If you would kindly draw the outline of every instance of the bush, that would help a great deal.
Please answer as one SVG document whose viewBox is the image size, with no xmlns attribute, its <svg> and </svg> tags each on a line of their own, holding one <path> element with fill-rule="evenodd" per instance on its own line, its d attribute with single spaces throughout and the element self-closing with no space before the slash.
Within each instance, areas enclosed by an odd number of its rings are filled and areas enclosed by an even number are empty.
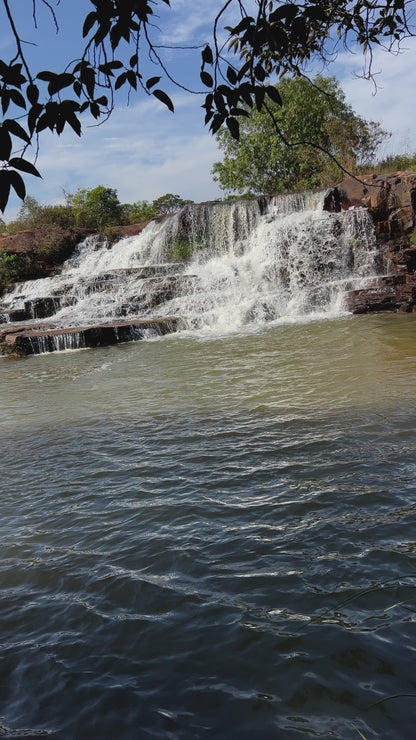
<svg viewBox="0 0 416 740">
<path fill-rule="evenodd" d="M 0 284 L 3 287 L 9 283 L 25 280 L 29 276 L 34 265 L 34 256 L 32 252 L 13 253 L 9 253 L 4 249 L 0 251 Z"/>
</svg>

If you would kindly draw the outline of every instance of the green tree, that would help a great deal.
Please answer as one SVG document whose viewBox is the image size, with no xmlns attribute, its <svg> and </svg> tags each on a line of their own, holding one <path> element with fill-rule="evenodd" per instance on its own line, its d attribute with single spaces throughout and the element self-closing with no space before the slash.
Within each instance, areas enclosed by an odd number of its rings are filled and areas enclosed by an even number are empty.
<svg viewBox="0 0 416 740">
<path fill-rule="evenodd" d="M 188 200 L 182 199 L 179 195 L 175 195 L 171 193 L 167 193 L 154 200 L 152 206 L 154 211 L 156 215 L 169 215 L 174 213 L 178 211 L 183 207 L 188 204 L 193 202 L 192 200 Z"/>
<path fill-rule="evenodd" d="M 134 224 L 135 223 L 143 223 L 153 218 L 158 215 L 153 206 L 153 205 L 146 200 L 142 200 L 131 204 L 123 204 L 122 208 L 123 210 L 123 219 L 128 223 Z"/>
<path fill-rule="evenodd" d="M 115 92 L 121 88 L 153 96 L 173 111 L 173 103 L 163 88 L 167 82 L 176 84 L 161 56 L 160 33 L 169 34 L 169 28 L 159 29 L 153 18 L 160 9 L 170 7 L 170 0 L 89 0 L 82 26 L 82 49 L 74 62 L 63 59 L 60 71 L 33 70 L 27 55 L 27 40 L 20 37 L 16 20 L 19 11 L 7 0 L 1 0 L 3 30 L 6 23 L 15 46 L 8 57 L 0 59 L 0 99 L 3 117 L 0 133 L 0 210 L 5 211 L 11 187 L 23 200 L 27 192 L 22 174 L 41 175 L 25 155 L 26 149 L 46 128 L 59 135 L 68 127 L 81 136 L 81 118 L 86 112 L 96 120 L 109 117 L 115 105 Z M 415 34 L 415 0 L 315 0 L 255 0 L 223 0 L 212 19 L 212 39 L 203 47 L 200 79 L 205 88 L 205 120 L 214 134 L 225 124 L 232 136 L 238 139 L 240 118 L 244 115 L 243 104 L 268 109 L 271 101 L 281 106 L 282 100 L 270 81 L 283 75 L 302 76 L 310 61 L 319 61 L 326 65 L 336 51 L 336 37 L 348 48 L 359 47 L 367 53 L 366 75 L 371 76 L 372 51 L 377 45 L 392 50 L 405 38 Z M 51 12 L 56 29 L 60 30 L 56 13 L 60 0 L 32 0 L 34 23 L 36 28 L 39 5 Z M 229 41 L 224 44 L 220 37 L 221 27 L 231 19 L 231 25 L 225 26 Z M 147 77 L 145 64 L 150 59 L 152 75 Z M 288 143 L 281 131 L 282 140 Z"/>
<path fill-rule="evenodd" d="M 250 109 L 247 105 L 243 108 L 247 115 L 241 117 L 241 133 L 239 142 L 224 128 L 217 133 L 217 138 L 224 155 L 223 161 L 215 163 L 213 170 L 214 178 L 223 190 L 243 194 L 273 193 L 326 186 L 339 177 L 339 171 L 331 156 L 335 158 L 350 171 L 354 171 L 358 165 L 373 160 L 377 147 L 386 135 L 377 123 L 367 121 L 356 115 L 345 101 L 345 97 L 335 78 L 325 78 L 318 75 L 312 83 L 305 78 L 283 78 L 276 89 L 284 104 L 270 103 L 270 115 L 264 110 Z M 288 146 L 284 141 L 290 141 L 294 146 Z M 310 146 L 307 142 L 313 142 L 315 146 Z"/>
<path fill-rule="evenodd" d="M 117 190 L 100 185 L 92 189 L 79 189 L 72 197 L 72 209 L 77 226 L 102 230 L 107 226 L 120 224 L 123 217 L 123 207 L 118 198 Z"/>
</svg>

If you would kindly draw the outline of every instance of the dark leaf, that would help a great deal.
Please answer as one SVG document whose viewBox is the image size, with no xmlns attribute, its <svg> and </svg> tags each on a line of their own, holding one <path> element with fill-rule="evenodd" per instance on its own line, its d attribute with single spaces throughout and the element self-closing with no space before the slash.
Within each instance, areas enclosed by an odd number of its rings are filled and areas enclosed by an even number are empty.
<svg viewBox="0 0 416 740">
<path fill-rule="evenodd" d="M 95 73 L 94 69 L 90 66 L 86 66 L 81 69 L 80 77 L 82 84 L 86 86 L 88 94 L 92 99 L 94 97 L 95 85 Z"/>
<path fill-rule="evenodd" d="M 213 54 L 211 49 L 209 45 L 207 45 L 203 50 L 201 53 L 203 64 L 213 64 Z"/>
<path fill-rule="evenodd" d="M 73 85 L 73 87 L 74 91 L 78 98 L 79 97 L 80 97 L 82 93 L 82 85 L 80 81 L 78 80 L 76 80 Z"/>
<path fill-rule="evenodd" d="M 32 105 L 36 104 L 38 102 L 39 94 L 39 90 L 37 86 L 33 84 L 29 84 L 26 91 L 26 95 L 28 100 L 31 104 Z"/>
<path fill-rule="evenodd" d="M 266 73 L 261 64 L 259 64 L 254 67 L 254 73 L 257 79 L 262 82 L 266 77 Z"/>
<path fill-rule="evenodd" d="M 37 78 L 38 79 L 49 82 L 55 77 L 56 77 L 56 74 L 52 72 L 48 71 L 42 71 L 38 73 Z"/>
<path fill-rule="evenodd" d="M 81 124 L 78 118 L 73 113 L 69 113 L 66 118 L 67 122 L 75 132 L 78 136 L 81 136 Z"/>
<path fill-rule="evenodd" d="M 5 209 L 8 202 L 11 184 L 10 171 L 3 168 L 0 172 L 0 209 L 3 213 Z"/>
<path fill-rule="evenodd" d="M 86 37 L 91 29 L 95 23 L 97 19 L 97 13 L 93 11 L 88 14 L 85 19 L 82 32 L 83 37 Z"/>
<path fill-rule="evenodd" d="M 98 70 L 99 68 L 99 71 L 107 75 L 112 75 L 112 70 L 122 68 L 123 66 L 122 62 L 118 60 L 114 60 L 107 63 L 99 65 Z"/>
<path fill-rule="evenodd" d="M 1 98 L 2 110 L 4 116 L 7 111 L 10 103 L 10 93 L 8 90 L 4 89 L 0 91 Z"/>
<path fill-rule="evenodd" d="M 11 89 L 9 92 L 11 101 L 16 105 L 22 108 L 26 108 L 26 102 L 22 94 L 17 90 Z"/>
<path fill-rule="evenodd" d="M 146 87 L 148 90 L 160 81 L 161 77 L 155 77 L 157 76 L 150 78 L 146 81 Z"/>
<path fill-rule="evenodd" d="M 19 198 L 24 199 L 26 195 L 26 191 L 25 184 L 22 178 L 18 173 L 13 170 L 9 170 L 10 182 L 15 191 Z"/>
<path fill-rule="evenodd" d="M 159 89 L 156 89 L 152 94 L 171 110 L 173 113 L 174 111 L 174 106 L 169 96 L 163 91 Z"/>
<path fill-rule="evenodd" d="M 312 7 L 305 8 L 304 12 L 306 16 L 313 20 L 320 21 L 326 21 L 327 17 L 324 9 L 318 6 L 310 6 Z"/>
<path fill-rule="evenodd" d="M 257 110 L 260 111 L 263 105 L 265 96 L 266 89 L 263 87 L 256 87 L 254 91 L 255 100 L 256 104 Z"/>
<path fill-rule="evenodd" d="M 229 66 L 228 66 L 226 74 L 229 81 L 234 86 L 237 82 L 237 74 L 233 68 Z"/>
<path fill-rule="evenodd" d="M 114 88 L 116 90 L 123 86 L 125 83 L 127 79 L 127 73 L 125 72 L 121 73 L 116 80 Z"/>
<path fill-rule="evenodd" d="M 268 96 L 269 96 L 271 100 L 280 106 L 282 106 L 282 100 L 279 92 L 276 87 L 275 87 L 271 85 L 266 87 L 266 92 Z"/>
<path fill-rule="evenodd" d="M 297 6 L 292 4 L 286 4 L 279 7 L 270 14 L 269 19 L 272 23 L 274 23 L 285 19 L 290 22 L 293 21 L 299 10 Z"/>
<path fill-rule="evenodd" d="M 33 175 L 37 177 L 42 177 L 38 171 L 33 164 L 22 158 L 12 158 L 9 162 L 10 166 L 23 172 Z"/>
<path fill-rule="evenodd" d="M 39 104 L 35 104 L 30 108 L 28 115 L 28 127 L 31 135 L 34 131 L 35 130 L 38 119 L 43 109 L 43 106 Z"/>
<path fill-rule="evenodd" d="M 7 65 L 2 74 L 4 83 L 12 86 L 21 88 L 22 84 L 26 82 L 26 78 L 21 74 L 22 64 L 21 63 L 13 65 Z"/>
<path fill-rule="evenodd" d="M 100 24 L 100 25 L 97 31 L 94 36 L 94 40 L 95 46 L 99 46 L 105 38 L 109 32 L 111 28 L 111 24 L 109 20 L 107 20 Z"/>
<path fill-rule="evenodd" d="M 49 83 L 48 87 L 48 91 L 51 96 L 62 89 L 68 86 L 73 84 L 74 80 L 74 76 L 69 73 L 65 73 L 58 75 Z"/>
<path fill-rule="evenodd" d="M 122 32 L 120 28 L 119 24 L 117 24 L 111 28 L 110 33 L 110 40 L 112 49 L 115 50 L 119 44 L 122 36 Z"/>
<path fill-rule="evenodd" d="M 92 115 L 95 119 L 98 119 L 100 115 L 100 109 L 99 104 L 98 106 L 96 102 L 92 102 L 90 105 L 90 111 Z M 79 135 L 81 131 L 81 129 L 80 128 L 79 131 Z"/>
<path fill-rule="evenodd" d="M 249 114 L 247 110 L 240 108 L 233 108 L 230 110 L 230 114 L 233 116 L 240 116 L 249 117 Z"/>
<path fill-rule="evenodd" d="M 59 116 L 56 120 L 55 125 L 54 127 L 57 134 L 59 135 L 63 132 L 66 121 L 66 120 L 63 116 Z"/>
<path fill-rule="evenodd" d="M 13 120 L 5 120 L 3 123 L 3 127 L 12 134 L 23 140 L 27 143 L 30 143 L 30 137 L 20 124 Z"/>
<path fill-rule="evenodd" d="M 201 71 L 200 76 L 202 83 L 207 87 L 212 87 L 213 85 L 213 80 L 212 76 L 208 73 L 204 71 Z"/>
<path fill-rule="evenodd" d="M 229 29 L 232 35 L 239 35 L 242 31 L 246 30 L 252 25 L 255 23 L 253 18 L 247 16 L 235 27 L 231 29 L 232 28 Z"/>
<path fill-rule="evenodd" d="M 219 113 L 218 113 L 214 115 L 210 128 L 210 129 L 214 135 L 219 129 L 223 123 L 225 119 L 225 116 Z"/>
<path fill-rule="evenodd" d="M 137 90 L 137 80 L 135 72 L 132 70 L 128 70 L 126 73 L 129 84 L 136 90 Z"/>
<path fill-rule="evenodd" d="M 231 135 L 234 139 L 239 140 L 239 123 L 237 119 L 233 117 L 227 117 L 226 119 L 226 123 Z"/>
<path fill-rule="evenodd" d="M 36 132 L 39 133 L 45 129 L 49 126 L 50 126 L 48 117 L 45 112 L 43 115 L 41 115 L 37 121 L 35 128 L 36 128 Z"/>
<path fill-rule="evenodd" d="M 99 98 L 97 98 L 95 102 L 99 105 L 102 106 L 107 107 L 108 105 L 108 99 L 106 96 L 102 96 Z"/>
<path fill-rule="evenodd" d="M 226 114 L 226 108 L 224 100 L 222 94 L 218 91 L 217 90 L 214 94 L 214 101 L 219 113 L 223 116 L 223 120 L 225 118 Z"/>
<path fill-rule="evenodd" d="M 251 61 L 249 60 L 242 66 L 238 73 L 238 79 L 240 82 L 250 69 L 251 67 Z"/>
<path fill-rule="evenodd" d="M 138 55 L 136 52 L 130 59 L 129 63 L 131 67 L 135 67 L 137 65 L 138 61 Z"/>
<path fill-rule="evenodd" d="M 2 126 L 0 129 L 0 160 L 9 160 L 12 148 L 12 140 L 9 132 Z"/>
</svg>

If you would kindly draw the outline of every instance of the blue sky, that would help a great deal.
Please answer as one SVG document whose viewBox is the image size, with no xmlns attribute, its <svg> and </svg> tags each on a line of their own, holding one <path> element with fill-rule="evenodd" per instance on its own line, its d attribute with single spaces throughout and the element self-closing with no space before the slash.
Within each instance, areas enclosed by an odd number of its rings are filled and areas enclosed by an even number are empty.
<svg viewBox="0 0 416 740">
<path fill-rule="evenodd" d="M 98 127 L 85 125 L 81 140 L 70 130 L 57 137 L 47 132 L 42 134 L 37 165 L 44 179 L 26 178 L 28 192 L 42 203 L 61 202 L 63 189 L 73 192 L 82 187 L 94 187 L 99 184 L 116 188 L 121 201 L 152 200 L 169 191 L 198 202 L 222 197 L 221 192 L 211 176 L 212 164 L 220 158 L 215 140 L 204 126 L 201 104 L 204 98 L 171 87 L 161 82 L 160 86 L 170 93 L 175 105 L 174 115 L 156 100 L 141 93 L 127 101 L 124 93 L 118 97 L 118 105 L 109 121 Z M 372 83 L 356 78 L 363 65 L 363 55 L 340 52 L 336 62 L 325 72 L 338 78 L 349 102 L 357 113 L 368 119 L 377 120 L 393 134 L 382 152 L 416 151 L 416 128 L 414 124 L 414 97 L 416 39 L 404 43 L 406 51 L 396 56 L 377 51 L 373 63 L 378 86 L 376 95 Z M 32 0 L 17 0 L 12 5 L 18 6 L 17 24 L 23 37 L 38 44 L 26 47 L 36 71 L 44 68 L 61 70 L 62 66 L 79 55 L 82 20 L 91 7 L 89 0 L 62 0 L 56 8 L 60 31 L 57 36 L 50 13 L 38 0 L 38 29 L 33 28 Z M 201 45 L 210 40 L 213 18 L 222 4 L 221 0 L 172 0 L 172 10 L 167 8 L 159 20 L 160 42 L 169 45 Z M 199 80 L 200 51 L 175 50 L 164 52 L 169 69 L 183 84 L 194 89 L 202 89 Z M 5 59 L 12 50 L 10 35 L 0 15 L 0 49 Z M 13 218 L 20 204 L 16 197 L 6 212 L 6 218 Z M 149 65 L 149 76 L 159 73 Z"/>
</svg>

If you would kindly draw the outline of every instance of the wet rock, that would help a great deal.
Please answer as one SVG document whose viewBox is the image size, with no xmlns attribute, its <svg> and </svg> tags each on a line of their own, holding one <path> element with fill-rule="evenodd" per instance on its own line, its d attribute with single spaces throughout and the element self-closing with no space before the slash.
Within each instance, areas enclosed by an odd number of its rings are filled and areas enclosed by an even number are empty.
<svg viewBox="0 0 416 740">
<path fill-rule="evenodd" d="M 83 327 L 72 327 L 61 329 L 50 327 L 28 326 L 19 328 L 13 327 L 0 331 L 0 348 L 3 354 L 13 354 L 17 356 L 23 356 L 67 349 L 93 348 L 140 340 L 149 335 L 160 336 L 175 332 L 181 328 L 185 328 L 185 323 L 182 319 L 175 317 L 169 317 L 161 319 L 140 320 Z"/>
<path fill-rule="evenodd" d="M 346 209 L 352 206 L 363 206 L 369 209 L 375 223 L 376 234 L 379 239 L 385 241 L 403 236 L 415 228 L 416 218 L 416 172 L 410 171 L 404 171 L 379 176 L 374 174 L 365 175 L 355 178 L 347 178 L 338 185 L 342 207 Z"/>
<path fill-rule="evenodd" d="M 348 310 L 355 314 L 359 314 L 382 311 L 391 311 L 412 312 L 416 305 L 416 276 L 403 274 L 401 275 L 393 275 L 383 276 L 371 279 L 367 283 L 363 288 L 346 292 L 345 296 Z"/>
</svg>

